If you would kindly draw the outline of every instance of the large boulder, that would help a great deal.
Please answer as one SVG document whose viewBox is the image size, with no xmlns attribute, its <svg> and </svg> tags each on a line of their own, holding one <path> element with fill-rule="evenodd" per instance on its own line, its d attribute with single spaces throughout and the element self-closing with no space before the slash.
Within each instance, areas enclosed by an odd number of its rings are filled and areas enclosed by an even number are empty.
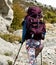
<svg viewBox="0 0 56 65">
<path fill-rule="evenodd" d="M 14 60 L 18 52 L 18 50 L 20 46 L 20 43 L 19 45 L 17 44 L 11 43 L 6 41 L 1 38 L 0 39 L 0 65 L 10 65 L 7 63 L 13 63 Z M 2 62 L 2 60 L 3 60 L 3 61 Z"/>
<path fill-rule="evenodd" d="M 8 33 L 7 29 L 10 25 L 12 23 L 13 17 L 13 11 L 11 7 L 12 7 L 12 1 L 14 0 L 0 0 L 0 32 L 4 33 Z"/>
</svg>

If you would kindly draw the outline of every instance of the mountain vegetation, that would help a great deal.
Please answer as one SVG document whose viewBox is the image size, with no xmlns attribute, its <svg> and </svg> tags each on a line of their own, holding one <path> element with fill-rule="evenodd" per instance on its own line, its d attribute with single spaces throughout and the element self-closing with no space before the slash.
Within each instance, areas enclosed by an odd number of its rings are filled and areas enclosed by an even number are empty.
<svg viewBox="0 0 56 65">
<path fill-rule="evenodd" d="M 0 37 L 8 42 L 14 43 L 12 42 L 16 41 L 21 41 L 21 37 L 11 34 L 1 34 L 0 32 Z"/>
<path fill-rule="evenodd" d="M 49 5 L 50 6 L 44 5 L 42 5 L 42 4 L 35 1 L 36 4 L 33 3 L 35 2 L 26 2 L 23 0 L 14 0 L 13 3 L 14 16 L 13 23 L 12 21 L 11 28 L 15 30 L 22 28 L 21 22 L 22 24 L 22 19 L 24 18 L 26 14 L 25 9 L 26 8 L 30 6 L 39 6 L 43 11 L 44 19 L 46 23 L 56 23 L 56 9 L 52 7 Z"/>
</svg>

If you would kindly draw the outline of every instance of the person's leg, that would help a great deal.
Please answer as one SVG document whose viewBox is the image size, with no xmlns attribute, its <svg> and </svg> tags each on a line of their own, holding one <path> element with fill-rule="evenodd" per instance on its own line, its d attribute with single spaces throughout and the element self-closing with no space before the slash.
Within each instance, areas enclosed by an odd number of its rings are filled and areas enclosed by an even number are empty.
<svg viewBox="0 0 56 65">
<path fill-rule="evenodd" d="M 37 57 L 42 50 L 44 46 L 43 44 L 39 44 L 41 45 L 35 49 L 35 59 Z"/>
<path fill-rule="evenodd" d="M 33 48 L 29 48 L 28 52 L 29 64 L 30 65 L 35 65 L 35 49 Z"/>
<path fill-rule="evenodd" d="M 27 41 L 26 48 L 28 54 L 29 64 L 30 65 L 36 65 L 35 60 L 36 59 L 35 56 L 35 48 L 31 48 L 28 44 L 28 43 Z M 30 45 L 32 42 L 31 40 L 31 42 Z M 30 41 L 30 40 L 29 39 L 29 41 Z"/>
</svg>

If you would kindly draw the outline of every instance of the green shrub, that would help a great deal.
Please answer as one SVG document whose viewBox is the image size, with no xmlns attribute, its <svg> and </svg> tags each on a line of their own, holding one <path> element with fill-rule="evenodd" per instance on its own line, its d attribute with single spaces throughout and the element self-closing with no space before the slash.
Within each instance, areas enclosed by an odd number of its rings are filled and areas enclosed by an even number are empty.
<svg viewBox="0 0 56 65">
<path fill-rule="evenodd" d="M 13 43 L 11 42 L 17 41 L 21 41 L 22 38 L 18 36 L 16 36 L 12 34 L 0 34 L 0 37 L 7 41 Z"/>
<path fill-rule="evenodd" d="M 11 56 L 13 54 L 11 53 L 5 52 L 4 55 L 7 56 Z"/>
<path fill-rule="evenodd" d="M 12 28 L 15 30 L 22 28 L 22 20 L 24 17 L 26 13 L 25 12 L 22 6 L 19 5 L 19 3 L 14 3 L 13 6 L 14 14 L 14 18 L 12 22 L 11 27 Z"/>
<path fill-rule="evenodd" d="M 56 14 L 55 16 L 56 12 L 55 11 L 47 9 L 48 10 L 43 10 L 44 12 L 44 16 L 45 14 L 44 18 L 47 22 L 48 23 L 56 23 Z"/>
<path fill-rule="evenodd" d="M 8 60 L 7 63 L 8 61 L 8 65 L 12 65 L 12 61 Z"/>
</svg>

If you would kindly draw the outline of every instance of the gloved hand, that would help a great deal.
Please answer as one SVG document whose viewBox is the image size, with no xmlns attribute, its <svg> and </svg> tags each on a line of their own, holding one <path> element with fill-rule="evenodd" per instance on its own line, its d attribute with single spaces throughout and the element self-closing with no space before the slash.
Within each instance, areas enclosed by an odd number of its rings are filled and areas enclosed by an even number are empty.
<svg viewBox="0 0 56 65">
<path fill-rule="evenodd" d="M 23 44 L 22 40 L 21 42 L 20 40 L 19 43 Z"/>
</svg>

